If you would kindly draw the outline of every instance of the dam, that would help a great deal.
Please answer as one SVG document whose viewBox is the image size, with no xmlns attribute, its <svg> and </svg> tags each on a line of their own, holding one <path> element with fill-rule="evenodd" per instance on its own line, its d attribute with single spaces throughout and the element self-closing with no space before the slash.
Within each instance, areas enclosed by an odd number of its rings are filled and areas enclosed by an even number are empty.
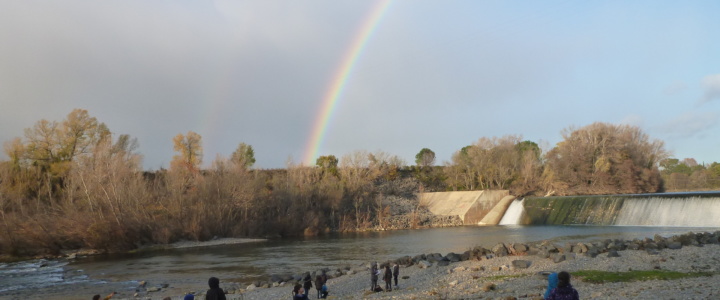
<svg viewBox="0 0 720 300">
<path fill-rule="evenodd" d="M 533 197 L 517 199 L 506 191 L 475 191 L 473 192 L 450 192 L 428 193 L 433 195 L 429 197 L 421 195 L 421 205 L 426 205 L 432 213 L 446 215 L 457 215 L 471 211 L 463 219 L 465 225 L 588 225 L 611 226 L 667 226 L 690 227 L 720 227 L 720 191 L 707 192 L 607 195 L 575 196 Z M 472 201 L 468 201 L 468 196 L 461 198 L 459 193 L 474 193 L 475 197 Z M 467 207 L 477 207 L 474 209 L 462 209 Z M 431 199 L 434 201 L 422 201 L 422 199 Z"/>
</svg>

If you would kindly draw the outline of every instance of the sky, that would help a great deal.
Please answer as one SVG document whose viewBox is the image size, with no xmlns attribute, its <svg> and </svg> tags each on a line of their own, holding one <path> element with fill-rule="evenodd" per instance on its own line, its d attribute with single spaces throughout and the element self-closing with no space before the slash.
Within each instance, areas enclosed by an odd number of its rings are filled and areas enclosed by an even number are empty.
<svg viewBox="0 0 720 300">
<path fill-rule="evenodd" d="M 232 1 L 150 0 L 96 1 L 0 0 L 0 142 L 8 142 L 41 119 L 61 121 L 75 108 L 85 109 L 115 133 L 137 137 L 146 170 L 168 168 L 173 155 L 172 137 L 192 130 L 202 136 L 205 166 L 220 155 L 228 158 L 241 142 L 254 147 L 257 168 L 284 168 L 288 163 L 303 164 L 309 149 L 317 148 L 316 155 L 344 156 L 355 151 L 382 151 L 414 164 L 414 157 L 423 147 L 435 151 L 438 165 L 450 160 L 453 153 L 483 137 L 519 135 L 548 149 L 562 140 L 563 129 L 603 122 L 638 126 L 652 138 L 662 140 L 674 158 L 694 158 L 701 164 L 720 160 L 720 1 L 455 1 L 393 0 Z M 335 84 L 342 84 L 329 114 L 323 115 L 324 102 Z M 312 141 L 317 119 L 328 117 L 319 145 Z"/>
</svg>

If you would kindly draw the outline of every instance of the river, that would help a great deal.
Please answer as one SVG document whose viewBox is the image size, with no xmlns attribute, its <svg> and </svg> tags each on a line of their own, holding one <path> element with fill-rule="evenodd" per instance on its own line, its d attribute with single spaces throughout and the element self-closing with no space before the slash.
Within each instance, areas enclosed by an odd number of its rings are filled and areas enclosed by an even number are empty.
<svg viewBox="0 0 720 300">
<path fill-rule="evenodd" d="M 69 299 L 75 293 L 86 295 L 79 298 L 89 298 L 98 290 L 105 290 L 109 287 L 127 295 L 132 294 L 139 281 L 146 281 L 152 284 L 167 283 L 180 294 L 188 290 L 200 290 L 205 288 L 207 278 L 212 276 L 219 277 L 224 282 L 238 282 L 244 285 L 258 279 L 266 279 L 269 274 L 294 274 L 326 267 L 334 268 L 364 264 L 370 261 L 385 261 L 403 256 L 437 252 L 444 255 L 450 252 L 461 253 L 477 245 L 489 248 L 500 242 L 513 243 L 552 240 L 556 243 L 572 242 L 611 238 L 629 239 L 651 237 L 655 234 L 666 236 L 690 232 L 715 231 L 719 228 L 634 226 L 465 226 L 459 227 L 342 234 L 333 234 L 320 237 L 273 240 L 251 243 L 152 251 L 140 253 L 91 256 L 70 261 L 37 260 L 6 264 L 0 264 L 0 299 Z"/>
</svg>

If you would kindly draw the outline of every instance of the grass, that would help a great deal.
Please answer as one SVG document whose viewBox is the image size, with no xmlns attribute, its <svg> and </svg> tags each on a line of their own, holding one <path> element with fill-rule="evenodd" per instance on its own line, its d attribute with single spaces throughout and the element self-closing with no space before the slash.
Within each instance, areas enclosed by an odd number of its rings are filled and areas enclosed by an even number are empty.
<svg viewBox="0 0 720 300">
<path fill-rule="evenodd" d="M 711 276 L 714 274 L 713 273 L 705 272 L 694 272 L 686 273 L 673 271 L 659 270 L 640 270 L 624 272 L 614 272 L 591 270 L 573 272 L 573 276 L 581 277 L 583 282 L 596 283 L 623 282 L 655 280 L 673 280 L 687 278 Z"/>
</svg>

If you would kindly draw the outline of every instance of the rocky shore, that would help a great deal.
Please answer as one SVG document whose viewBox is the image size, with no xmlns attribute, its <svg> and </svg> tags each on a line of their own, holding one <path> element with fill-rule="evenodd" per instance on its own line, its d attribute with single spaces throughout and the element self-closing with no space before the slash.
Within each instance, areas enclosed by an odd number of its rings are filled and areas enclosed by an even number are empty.
<svg viewBox="0 0 720 300">
<path fill-rule="evenodd" d="M 572 274 L 581 271 L 593 270 L 626 273 L 633 271 L 673 271 L 700 276 L 669 280 L 644 280 L 640 278 L 627 282 L 611 282 L 597 283 L 585 282 L 583 276 L 574 276 L 571 281 L 583 299 L 703 299 L 720 298 L 720 287 L 714 284 L 719 278 L 720 249 L 719 232 L 691 233 L 666 238 L 658 235 L 640 240 L 606 240 L 558 245 L 547 241 L 525 244 L 498 244 L 489 249 L 476 247 L 463 253 L 449 253 L 445 255 L 434 253 L 402 257 L 394 261 L 402 266 L 399 286 L 391 291 L 374 293 L 369 291 L 369 263 L 325 270 L 331 277 L 328 282 L 331 299 L 541 299 L 547 283 L 546 277 L 549 272 L 565 270 Z M 221 282 L 221 287 L 228 291 L 228 299 L 290 299 L 293 284 L 299 279 L 300 274 L 271 275 L 267 281 L 258 281 L 248 286 L 242 287 L 235 283 Z M 161 299 L 170 295 L 173 299 L 183 299 L 176 288 L 164 289 L 139 287 L 137 295 L 119 295 L 114 298 L 141 299 Z M 205 286 L 198 286 L 195 295 L 202 297 Z M 311 289 L 309 298 L 316 297 L 316 289 Z"/>
</svg>

